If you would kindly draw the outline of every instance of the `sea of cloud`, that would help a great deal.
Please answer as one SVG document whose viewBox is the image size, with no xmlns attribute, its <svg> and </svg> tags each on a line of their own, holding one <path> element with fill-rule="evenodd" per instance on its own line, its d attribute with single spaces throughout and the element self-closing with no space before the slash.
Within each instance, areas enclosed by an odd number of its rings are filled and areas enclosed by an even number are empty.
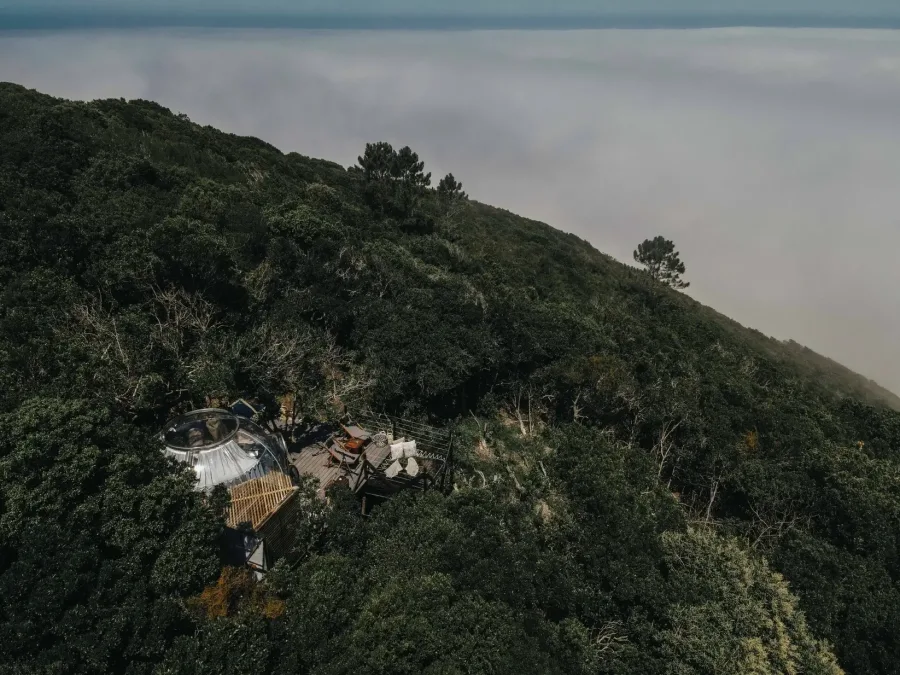
<svg viewBox="0 0 900 675">
<path fill-rule="evenodd" d="M 258 136 L 283 149 L 352 164 L 368 140 L 412 145 L 436 176 L 452 170 L 472 196 L 578 234 L 603 251 L 627 262 L 637 242 L 660 233 L 675 240 L 687 265 L 691 296 L 769 335 L 796 339 L 900 392 L 900 48 L 900 33 L 856 30 L 726 29 L 699 31 L 442 32 L 142 31 L 99 33 L 12 33 L 0 36 L 0 78 L 68 98 L 124 97 L 153 99 L 197 121 L 237 133 Z"/>
</svg>

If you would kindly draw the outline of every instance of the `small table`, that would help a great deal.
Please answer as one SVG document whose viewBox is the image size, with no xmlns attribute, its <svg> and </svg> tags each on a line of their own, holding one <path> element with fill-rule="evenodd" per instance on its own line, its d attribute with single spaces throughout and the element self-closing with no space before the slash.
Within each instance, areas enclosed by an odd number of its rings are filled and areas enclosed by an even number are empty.
<svg viewBox="0 0 900 675">
<path fill-rule="evenodd" d="M 360 438 L 352 438 L 352 439 L 345 441 L 341 443 L 344 449 L 355 454 L 359 454 L 362 450 L 363 445 L 365 444 L 365 440 Z"/>
</svg>

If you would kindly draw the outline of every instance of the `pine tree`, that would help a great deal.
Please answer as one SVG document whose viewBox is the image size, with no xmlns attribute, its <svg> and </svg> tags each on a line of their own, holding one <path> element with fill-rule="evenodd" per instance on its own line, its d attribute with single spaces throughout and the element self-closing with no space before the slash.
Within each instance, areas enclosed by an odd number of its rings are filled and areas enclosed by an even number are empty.
<svg viewBox="0 0 900 675">
<path fill-rule="evenodd" d="M 358 166 L 362 174 L 366 197 L 372 207 L 382 215 L 391 204 L 394 190 L 393 181 L 393 175 L 395 168 L 396 153 L 391 144 L 384 142 L 367 143 L 364 154 L 358 158 Z"/>
<path fill-rule="evenodd" d="M 681 275 L 685 273 L 685 264 L 679 259 L 680 253 L 675 248 L 674 242 L 658 235 L 652 240 L 648 239 L 641 243 L 634 252 L 634 260 L 644 266 L 651 277 L 673 288 L 682 289 L 689 287 L 689 283 L 682 280 Z"/>
<path fill-rule="evenodd" d="M 462 189 L 462 183 L 456 180 L 452 173 L 448 173 L 444 178 L 440 180 L 437 189 L 438 196 L 442 204 L 448 204 L 458 199 L 466 199 L 467 195 Z"/>
<path fill-rule="evenodd" d="M 431 183 L 431 173 L 424 173 L 424 162 L 419 160 L 419 156 L 406 145 L 393 156 L 393 176 L 396 183 L 396 204 L 402 214 L 407 217 L 411 216 L 418 205 L 419 201 L 425 190 Z"/>
<path fill-rule="evenodd" d="M 420 161 L 418 155 L 406 146 L 397 151 L 387 142 L 367 143 L 363 156 L 358 157 L 358 170 L 362 176 L 366 197 L 370 204 L 380 215 L 392 214 L 408 217 L 413 214 L 425 190 L 431 183 L 431 173 L 424 173 L 424 162 Z"/>
</svg>

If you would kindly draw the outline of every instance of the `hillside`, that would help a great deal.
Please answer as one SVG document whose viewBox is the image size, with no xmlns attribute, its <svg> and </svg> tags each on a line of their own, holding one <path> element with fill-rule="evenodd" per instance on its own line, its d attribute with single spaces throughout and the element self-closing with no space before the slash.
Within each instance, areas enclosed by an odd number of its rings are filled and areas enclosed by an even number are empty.
<svg viewBox="0 0 900 675">
<path fill-rule="evenodd" d="M 872 673 L 900 673 L 900 483 L 900 415 L 897 397 L 821 356 L 751 331 L 599 252 L 572 234 L 419 183 L 415 157 L 401 153 L 402 177 L 379 174 L 378 162 L 351 170 L 195 124 L 150 101 L 68 102 L 2 83 L 0 97 L 0 566 L 0 662 L 60 672 L 307 672 L 838 673 Z M 311 505 L 295 563 L 241 596 L 220 573 L 221 504 L 199 500 L 185 474 L 166 464 L 150 439 L 167 417 L 216 397 L 255 395 L 269 401 L 289 391 L 297 396 L 310 423 L 365 405 L 456 428 L 459 448 L 453 493 L 396 499 L 362 519 L 340 493 L 329 510 Z"/>
<path fill-rule="evenodd" d="M 900 411 L 900 397 L 884 388 L 877 383 L 854 372 L 835 361 L 791 340 L 783 342 L 785 358 L 790 360 L 800 368 L 805 370 L 808 377 L 817 379 L 831 388 L 836 395 L 850 395 L 866 401 L 874 405 L 880 405 Z"/>
</svg>

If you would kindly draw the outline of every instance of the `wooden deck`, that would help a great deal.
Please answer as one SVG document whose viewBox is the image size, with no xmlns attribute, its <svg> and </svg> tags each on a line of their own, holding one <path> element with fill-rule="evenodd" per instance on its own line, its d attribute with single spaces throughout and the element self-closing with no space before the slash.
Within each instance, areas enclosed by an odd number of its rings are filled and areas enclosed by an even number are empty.
<svg viewBox="0 0 900 675">
<path fill-rule="evenodd" d="M 379 497 L 387 497 L 403 489 L 427 489 L 441 479 L 452 454 L 452 432 L 384 415 L 371 414 L 341 428 L 344 433 L 358 440 L 368 436 L 373 440 L 366 445 L 364 452 L 365 461 L 356 461 L 356 456 L 345 452 L 340 443 L 331 446 L 332 453 L 326 448 L 335 432 L 339 437 L 341 431 L 332 426 L 323 424 L 295 439 L 289 454 L 290 461 L 301 475 L 317 479 L 319 483 L 318 495 L 324 499 L 326 489 L 339 482 L 345 482 L 354 493 Z M 389 479 L 384 473 L 391 464 L 389 445 L 396 438 L 417 441 L 416 458 L 420 472 L 414 477 L 403 472 Z"/>
<path fill-rule="evenodd" d="M 372 444 L 366 450 L 366 459 L 374 469 L 378 469 L 384 461 L 390 454 L 390 448 L 388 444 L 383 447 L 378 447 Z"/>
<path fill-rule="evenodd" d="M 300 475 L 314 478 L 319 481 L 319 497 L 324 498 L 326 489 L 344 476 L 349 477 L 359 466 L 351 467 L 341 466 L 330 458 L 332 457 L 325 448 L 317 444 L 305 447 L 298 451 L 290 453 L 290 461 L 297 469 Z M 365 459 L 371 471 L 378 470 L 390 454 L 390 447 L 377 447 L 373 444 L 365 450 Z"/>
<path fill-rule="evenodd" d="M 326 489 L 342 476 L 341 467 L 330 462 L 330 455 L 322 446 L 312 445 L 290 454 L 290 461 L 297 469 L 301 476 L 309 476 L 319 481 L 318 495 L 324 499 Z"/>
</svg>

